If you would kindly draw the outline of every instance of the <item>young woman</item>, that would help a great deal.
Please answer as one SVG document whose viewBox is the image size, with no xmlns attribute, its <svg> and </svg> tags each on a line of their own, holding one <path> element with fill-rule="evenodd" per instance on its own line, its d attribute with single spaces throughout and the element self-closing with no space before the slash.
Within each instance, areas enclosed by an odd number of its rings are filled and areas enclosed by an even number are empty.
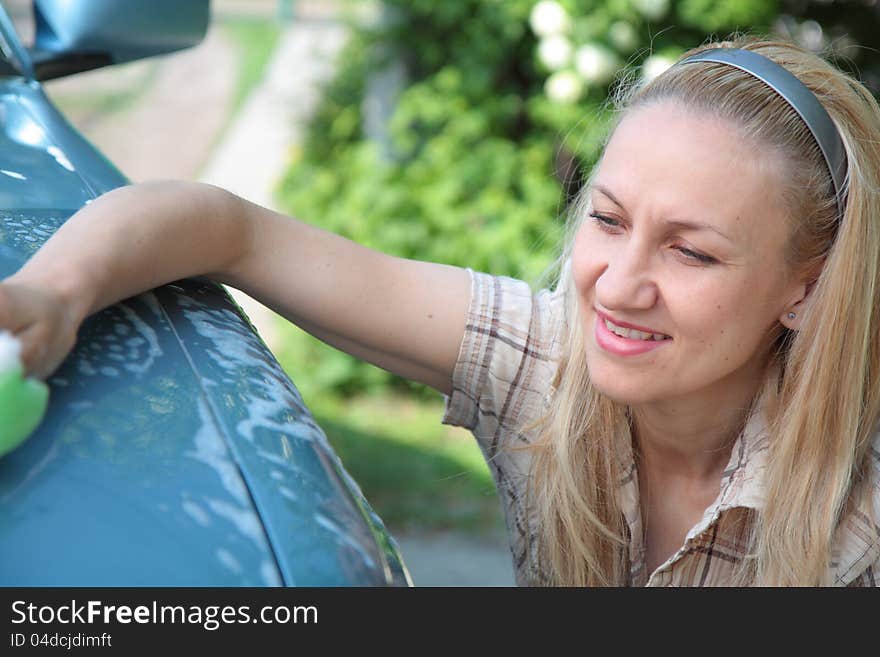
<svg viewBox="0 0 880 657">
<path fill-rule="evenodd" d="M 76 214 L 21 270 L 0 285 L 0 324 L 21 337 L 27 371 L 46 378 L 70 351 L 83 318 L 119 300 L 178 278 L 200 275 L 240 288 L 328 343 L 389 370 L 434 387 L 448 397 L 444 421 L 471 428 L 492 468 L 507 519 L 518 584 L 587 585 L 876 585 L 880 566 L 880 444 L 875 436 L 880 415 L 880 107 L 864 88 L 819 58 L 786 43 L 741 40 L 700 48 L 651 82 L 633 91 L 575 210 L 556 288 L 533 293 L 522 281 L 382 255 L 209 186 L 166 181 L 113 190 Z"/>
</svg>

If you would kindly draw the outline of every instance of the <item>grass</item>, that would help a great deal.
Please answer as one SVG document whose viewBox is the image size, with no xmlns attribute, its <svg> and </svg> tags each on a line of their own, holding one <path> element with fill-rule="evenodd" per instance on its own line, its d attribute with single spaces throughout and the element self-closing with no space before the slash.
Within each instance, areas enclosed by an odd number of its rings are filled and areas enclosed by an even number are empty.
<svg viewBox="0 0 880 657">
<path fill-rule="evenodd" d="M 238 51 L 236 88 L 231 102 L 230 119 L 236 115 L 249 95 L 263 79 L 268 62 L 276 47 L 280 36 L 280 27 L 276 21 L 257 18 L 222 19 L 220 26 L 235 45 Z"/>
<path fill-rule="evenodd" d="M 367 499 L 386 524 L 396 529 L 458 529 L 470 531 L 493 531 L 502 527 L 502 519 L 494 482 L 472 435 L 463 429 L 440 424 L 443 411 L 442 401 L 420 401 L 392 394 L 347 399 L 326 395 L 306 401 L 348 471 L 360 485 Z"/>
</svg>

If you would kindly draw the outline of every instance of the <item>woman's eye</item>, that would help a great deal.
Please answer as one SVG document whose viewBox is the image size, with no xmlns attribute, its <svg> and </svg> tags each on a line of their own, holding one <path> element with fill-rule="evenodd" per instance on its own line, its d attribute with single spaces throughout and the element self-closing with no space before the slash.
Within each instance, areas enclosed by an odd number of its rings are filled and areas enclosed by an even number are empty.
<svg viewBox="0 0 880 657">
<path fill-rule="evenodd" d="M 619 228 L 620 224 L 617 220 L 600 214 L 594 213 L 590 213 L 589 216 L 593 218 L 600 228 L 606 229 L 613 228 Z"/>
<path fill-rule="evenodd" d="M 678 251 L 687 258 L 693 260 L 706 264 L 710 264 L 716 262 L 715 258 L 699 253 L 683 247 L 677 247 Z"/>
</svg>

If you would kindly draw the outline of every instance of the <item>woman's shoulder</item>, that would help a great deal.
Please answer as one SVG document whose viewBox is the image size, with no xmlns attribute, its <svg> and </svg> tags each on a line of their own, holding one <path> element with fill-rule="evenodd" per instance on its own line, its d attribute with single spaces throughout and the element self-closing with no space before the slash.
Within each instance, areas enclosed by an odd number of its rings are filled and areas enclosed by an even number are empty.
<svg viewBox="0 0 880 657">
<path fill-rule="evenodd" d="M 555 372 L 555 365 L 563 338 L 564 316 L 564 296 L 562 290 L 546 288 L 536 289 L 527 282 L 504 276 L 488 276 L 483 283 L 492 288 L 486 296 L 486 303 L 492 305 L 492 312 L 488 313 L 490 334 L 495 341 L 493 358 L 490 363 L 490 373 L 505 383 L 524 390 L 542 392 L 547 390 Z"/>
<path fill-rule="evenodd" d="M 526 281 L 506 276 L 501 276 L 472 271 L 472 306 L 469 315 L 483 326 L 503 331 L 502 336 L 514 331 L 525 349 L 525 342 L 532 351 L 539 351 L 541 355 L 550 354 L 559 341 L 564 320 L 564 291 L 560 288 L 534 287 Z"/>
</svg>

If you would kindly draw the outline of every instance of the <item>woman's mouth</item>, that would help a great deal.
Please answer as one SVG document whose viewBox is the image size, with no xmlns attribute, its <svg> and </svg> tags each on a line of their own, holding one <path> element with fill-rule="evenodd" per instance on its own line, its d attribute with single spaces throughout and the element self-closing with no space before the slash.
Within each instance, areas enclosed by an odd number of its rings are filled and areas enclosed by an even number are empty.
<svg viewBox="0 0 880 657">
<path fill-rule="evenodd" d="M 606 318 L 599 318 L 604 320 L 605 326 L 613 333 L 617 336 L 634 340 L 652 341 L 658 341 L 670 339 L 670 337 L 661 333 L 651 333 L 616 325 L 610 320 Z"/>
<path fill-rule="evenodd" d="M 671 337 L 662 333 L 644 330 L 618 324 L 614 322 L 606 316 L 597 312 L 595 324 L 595 336 L 598 346 L 605 351 L 618 356 L 633 356 L 648 352 L 660 347 L 667 343 L 673 341 Z"/>
</svg>

